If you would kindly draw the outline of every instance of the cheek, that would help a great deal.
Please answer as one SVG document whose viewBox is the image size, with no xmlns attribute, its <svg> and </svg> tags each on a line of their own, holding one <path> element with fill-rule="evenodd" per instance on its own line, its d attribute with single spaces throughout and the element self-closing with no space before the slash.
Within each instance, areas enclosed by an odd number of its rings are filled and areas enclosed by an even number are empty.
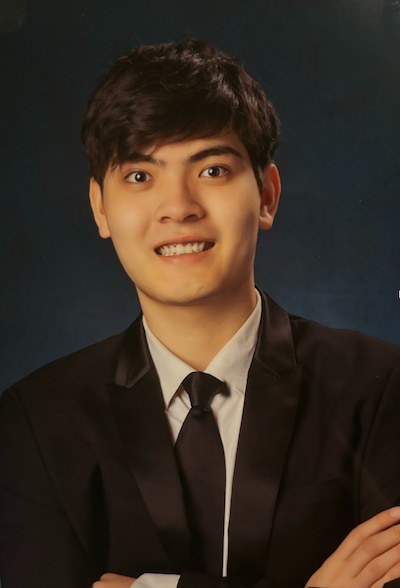
<svg viewBox="0 0 400 588">
<path fill-rule="evenodd" d="M 228 210 L 232 225 L 238 233 L 248 235 L 249 240 L 253 234 L 257 235 L 258 231 L 260 215 L 260 197 L 257 186 L 254 181 L 254 186 L 249 187 L 246 183 L 237 189 L 237 199 L 232 199 L 231 204 Z"/>
<path fill-rule="evenodd" d="M 259 211 L 252 208 L 242 207 L 241 209 L 237 209 L 237 213 L 232 217 L 231 216 L 230 225 L 232 230 L 233 238 L 238 237 L 245 239 L 247 244 L 249 244 L 256 241 L 258 233 L 259 223 Z"/>
<path fill-rule="evenodd" d="M 143 215 L 132 209 L 131 208 L 121 207 L 121 209 L 113 209 L 108 216 L 108 224 L 111 236 L 114 243 L 128 244 L 129 242 L 133 242 L 137 239 L 142 238 L 145 231 L 145 226 L 146 224 Z"/>
<path fill-rule="evenodd" d="M 145 245 L 146 224 L 141 215 L 136 214 L 131 210 L 128 211 L 124 210 L 118 213 L 114 210 L 108 219 L 111 239 L 115 250 L 120 262 L 129 276 L 134 280 L 134 268 L 143 266 L 142 258 L 146 251 Z"/>
</svg>

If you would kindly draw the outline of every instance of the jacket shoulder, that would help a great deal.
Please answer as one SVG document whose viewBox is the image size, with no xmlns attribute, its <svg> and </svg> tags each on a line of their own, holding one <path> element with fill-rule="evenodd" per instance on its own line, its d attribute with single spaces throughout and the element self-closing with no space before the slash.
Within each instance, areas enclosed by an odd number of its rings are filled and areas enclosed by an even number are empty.
<svg viewBox="0 0 400 588">
<path fill-rule="evenodd" d="M 354 371 L 360 369 L 386 372 L 400 365 L 400 346 L 354 330 L 323 326 L 317 322 L 288 314 L 291 325 L 295 350 L 299 363 L 307 364 L 324 363 L 336 368 L 341 372 L 347 369 Z"/>
<path fill-rule="evenodd" d="M 36 400 L 40 397 L 47 397 L 57 392 L 58 396 L 65 390 L 70 395 L 86 388 L 95 386 L 100 383 L 111 382 L 113 379 L 117 360 L 126 332 L 122 332 L 55 360 L 37 369 L 14 384 L 5 393 L 12 392 L 18 395 L 23 401 Z"/>
</svg>

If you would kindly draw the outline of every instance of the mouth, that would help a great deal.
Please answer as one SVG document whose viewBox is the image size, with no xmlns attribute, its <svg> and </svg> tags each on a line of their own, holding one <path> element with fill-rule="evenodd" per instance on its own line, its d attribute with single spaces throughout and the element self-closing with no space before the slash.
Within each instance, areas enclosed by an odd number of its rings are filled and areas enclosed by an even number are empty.
<svg viewBox="0 0 400 588">
<path fill-rule="evenodd" d="M 182 243 L 169 243 L 156 248 L 156 253 L 161 256 L 176 256 L 183 255 L 200 253 L 207 250 L 212 248 L 215 244 L 214 242 L 198 241 L 192 241 L 194 242 Z"/>
</svg>

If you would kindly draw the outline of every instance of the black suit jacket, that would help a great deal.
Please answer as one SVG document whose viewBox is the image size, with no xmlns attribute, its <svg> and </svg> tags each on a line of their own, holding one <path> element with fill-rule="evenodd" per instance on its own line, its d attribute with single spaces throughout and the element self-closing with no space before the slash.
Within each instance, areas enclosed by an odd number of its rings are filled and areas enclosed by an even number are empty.
<svg viewBox="0 0 400 588">
<path fill-rule="evenodd" d="M 190 547 L 190 539 L 158 377 L 151 360 L 140 319 L 125 332 L 43 367 L 7 391 L 1 399 L 0 433 L 1 511 L 0 560 L 3 588 L 87 588 L 105 571 L 136 577 L 145 572 L 181 573 L 180 588 L 207 588 L 229 586 L 271 588 L 300 588 L 354 526 L 379 511 L 400 502 L 400 348 L 350 331 L 329 329 L 289 314 L 263 295 L 263 314 L 256 351 L 250 368 L 234 476 L 229 538 L 229 580 L 216 579 L 200 573 Z"/>
</svg>

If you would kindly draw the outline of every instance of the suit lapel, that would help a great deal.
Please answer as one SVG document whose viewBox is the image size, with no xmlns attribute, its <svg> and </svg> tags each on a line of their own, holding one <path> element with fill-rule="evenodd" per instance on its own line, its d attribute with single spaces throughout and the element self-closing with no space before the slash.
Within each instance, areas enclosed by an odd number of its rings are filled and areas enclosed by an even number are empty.
<svg viewBox="0 0 400 588">
<path fill-rule="evenodd" d="M 190 568 L 191 564 L 189 552 L 190 541 L 179 478 L 176 467 L 171 438 L 164 410 L 164 404 L 157 374 L 150 357 L 140 318 L 128 330 L 119 356 L 114 383 L 110 388 L 111 404 L 115 420 L 130 468 L 140 489 L 144 501 L 157 530 L 164 549 L 173 567 L 180 569 Z"/>
<path fill-rule="evenodd" d="M 263 294 L 263 313 L 256 351 L 250 368 L 234 474 L 229 532 L 229 552 L 228 573 L 230 577 L 246 577 L 256 579 L 263 576 L 278 494 L 294 425 L 300 390 L 301 367 L 296 364 L 290 323 L 287 313 Z M 181 487 L 173 453 L 171 438 L 164 410 L 164 403 L 157 375 L 149 354 L 140 318 L 128 329 L 117 363 L 115 379 L 110 396 L 115 420 L 131 469 L 156 528 L 165 552 L 175 569 L 190 569 L 194 566 L 190 556 L 190 537 L 184 509 Z"/>
<path fill-rule="evenodd" d="M 299 398 L 301 367 L 296 365 L 290 325 L 288 315 L 271 300 L 263 296 L 263 315 L 256 352 L 249 373 L 248 381 L 233 482 L 229 536 L 229 553 L 228 572 L 230 577 L 247 577 L 256 579 L 264 575 L 269 539 L 272 528 L 277 498 L 290 442 Z"/>
</svg>

